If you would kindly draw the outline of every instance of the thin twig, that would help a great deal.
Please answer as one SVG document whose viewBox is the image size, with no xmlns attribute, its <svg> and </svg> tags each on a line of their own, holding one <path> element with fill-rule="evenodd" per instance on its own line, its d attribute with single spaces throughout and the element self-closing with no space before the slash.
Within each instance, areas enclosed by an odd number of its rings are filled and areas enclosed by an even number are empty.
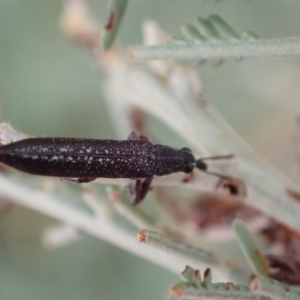
<svg viewBox="0 0 300 300">
<path fill-rule="evenodd" d="M 249 41 L 240 40 L 240 41 L 208 43 L 191 43 L 181 42 L 164 45 L 147 46 L 141 45 L 137 46 L 133 46 L 128 49 L 128 54 L 131 59 L 138 60 L 168 59 L 189 60 L 195 60 L 199 61 L 208 60 L 218 60 L 231 59 L 252 58 L 275 57 L 285 57 L 300 56 L 300 38 L 296 37 L 289 37 L 291 38 L 273 39 L 261 39 Z"/>
</svg>

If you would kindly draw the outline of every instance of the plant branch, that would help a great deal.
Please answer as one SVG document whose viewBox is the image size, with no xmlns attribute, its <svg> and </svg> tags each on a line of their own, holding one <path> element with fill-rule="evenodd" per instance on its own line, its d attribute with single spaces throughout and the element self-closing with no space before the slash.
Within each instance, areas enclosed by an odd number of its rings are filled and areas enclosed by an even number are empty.
<svg viewBox="0 0 300 300">
<path fill-rule="evenodd" d="M 209 300 L 218 299 L 220 300 L 225 299 L 230 299 L 259 300 L 263 300 L 270 299 L 257 294 L 252 291 L 245 285 L 234 284 L 230 282 L 225 283 L 221 282 L 216 283 L 212 283 L 212 273 L 210 269 L 206 269 L 203 275 L 203 280 L 201 280 L 201 275 L 199 270 L 195 270 L 187 265 L 185 269 L 181 274 L 184 281 L 178 283 L 174 285 L 170 288 L 170 293 L 178 298 L 189 299 L 205 299 Z"/>
<path fill-rule="evenodd" d="M 275 57 L 283 57 L 300 56 L 300 38 L 296 37 L 288 37 L 290 38 L 270 39 L 247 40 L 231 41 L 222 41 L 215 43 L 194 43 L 178 42 L 173 44 L 148 46 L 142 45 L 130 47 L 128 50 L 128 54 L 131 59 L 138 60 L 158 60 L 166 59 L 189 60 L 195 60 L 200 61 L 250 58 Z"/>
<path fill-rule="evenodd" d="M 159 248 L 169 253 L 176 253 L 179 257 L 184 257 L 188 264 L 192 263 L 199 262 L 205 263 L 213 267 L 218 266 L 222 264 L 221 260 L 220 260 L 212 253 L 203 249 L 196 248 L 188 244 L 180 242 L 176 242 L 166 238 L 165 236 L 155 231 L 143 229 L 138 232 L 138 240 L 143 243 L 150 245 L 156 248 Z"/>
<path fill-rule="evenodd" d="M 202 249 L 197 248 L 188 244 L 181 242 L 176 242 L 171 240 L 167 238 L 163 235 L 155 231 L 143 229 L 138 232 L 138 240 L 142 243 L 146 244 L 153 247 L 155 249 L 160 249 L 168 253 L 173 254 L 180 258 L 184 260 L 186 264 L 189 264 L 201 269 L 202 268 L 212 267 L 214 271 L 218 273 L 218 278 L 222 278 L 226 274 L 225 278 L 229 278 L 240 281 L 245 279 L 248 275 L 249 277 L 248 270 L 243 269 L 237 264 L 233 261 L 228 259 L 227 260 L 223 260 L 212 252 Z"/>
<path fill-rule="evenodd" d="M 80 231 L 104 240 L 116 246 L 124 249 L 136 255 L 149 260 L 167 269 L 176 273 L 180 272 L 185 265 L 184 260 L 173 256 L 160 250 L 149 248 L 145 245 L 141 245 L 133 234 L 128 232 L 122 227 L 118 226 L 108 219 L 104 218 L 100 219 L 79 210 L 63 203 L 61 199 L 48 195 L 42 190 L 34 190 L 23 185 L 23 183 L 12 178 L 6 178 L 0 174 L 0 192 L 1 196 L 9 198 L 14 202 L 58 220 Z"/>
<path fill-rule="evenodd" d="M 298 289 L 282 284 L 276 280 L 264 277 L 265 276 L 259 276 L 255 278 L 254 279 L 251 284 L 251 289 L 258 294 L 264 296 L 272 298 L 270 299 L 279 300 L 299 300 L 300 298 L 300 293 Z"/>
</svg>

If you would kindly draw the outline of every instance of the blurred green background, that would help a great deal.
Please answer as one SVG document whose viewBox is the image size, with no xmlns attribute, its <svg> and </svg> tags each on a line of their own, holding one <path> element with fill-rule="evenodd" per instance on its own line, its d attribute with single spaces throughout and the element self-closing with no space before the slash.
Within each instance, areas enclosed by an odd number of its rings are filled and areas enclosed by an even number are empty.
<svg viewBox="0 0 300 300">
<path fill-rule="evenodd" d="M 69 136 L 97 138 L 114 138 L 113 128 L 102 99 L 97 70 L 92 59 L 86 51 L 76 46 L 61 32 L 59 21 L 63 4 L 59 1 L 17 0 L 0 0 L 0 110 L 1 120 L 10 122 L 17 129 L 35 136 Z M 87 237 L 60 250 L 46 251 L 42 248 L 40 241 L 43 229 L 54 221 L 24 208 L 16 208 L 9 213 L 0 217 L 0 300 L 51 299 L 108 299 L 166 299 L 168 286 L 179 278 L 160 268 L 93 238 Z M 288 173 L 293 174 L 291 167 L 292 155 L 292 135 L 294 120 L 300 110 L 300 60 L 296 57 L 275 59 L 251 59 L 238 62 L 230 61 L 218 67 L 210 63 L 200 67 L 205 91 L 208 97 L 242 136 L 268 159 Z M 273 37 L 300 36 L 299 21 L 300 2 L 288 0 L 243 1 L 237 0 L 219 1 L 135 0 L 130 2 L 118 41 L 124 47 L 141 42 L 140 24 L 146 18 L 154 19 L 171 34 L 178 37 L 180 25 L 186 22 L 192 23 L 196 16 L 206 16 L 212 13 L 219 14 L 239 32 L 251 30 L 259 34 L 262 38 Z M 106 1 L 90 1 L 94 16 L 102 22 L 107 18 Z"/>
</svg>

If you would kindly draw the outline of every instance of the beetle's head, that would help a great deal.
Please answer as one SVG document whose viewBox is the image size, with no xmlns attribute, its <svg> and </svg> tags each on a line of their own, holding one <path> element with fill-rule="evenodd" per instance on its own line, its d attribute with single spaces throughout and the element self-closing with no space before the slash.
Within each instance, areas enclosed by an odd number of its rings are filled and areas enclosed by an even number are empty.
<svg viewBox="0 0 300 300">
<path fill-rule="evenodd" d="M 195 167 L 202 171 L 207 173 L 218 177 L 223 179 L 227 179 L 230 178 L 230 177 L 220 174 L 206 170 L 208 169 L 207 163 L 206 165 L 205 160 L 213 160 L 226 159 L 230 159 L 234 157 L 235 156 L 231 154 L 229 155 L 224 155 L 208 157 L 198 159 L 195 163 Z"/>
<path fill-rule="evenodd" d="M 207 170 L 207 165 L 202 159 L 198 159 L 196 162 L 196 167 L 200 170 L 206 172 Z"/>
</svg>

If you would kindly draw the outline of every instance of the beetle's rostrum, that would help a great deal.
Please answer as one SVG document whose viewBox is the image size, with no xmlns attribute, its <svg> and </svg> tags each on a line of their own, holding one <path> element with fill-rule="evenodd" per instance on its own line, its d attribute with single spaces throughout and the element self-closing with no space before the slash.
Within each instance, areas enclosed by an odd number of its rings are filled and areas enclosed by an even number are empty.
<svg viewBox="0 0 300 300">
<path fill-rule="evenodd" d="M 196 166 L 199 170 L 206 171 L 207 167 L 204 161 L 200 159 L 197 161 L 189 148 L 176 149 L 160 144 L 153 144 L 144 138 L 140 140 L 137 135 L 133 133 L 130 140 L 104 140 L 69 138 L 30 138 L 22 140 L 0 147 L 0 162 L 27 173 L 38 175 L 71 178 L 78 178 L 77 182 L 87 182 L 99 177 L 108 178 L 120 178 L 139 179 L 136 185 L 146 196 L 145 189 L 149 190 L 152 177 L 167 175 L 176 172 L 180 172 L 191 173 Z M 134 204 L 142 199 L 134 200 Z M 140 179 L 147 179 L 142 182 Z"/>
</svg>

